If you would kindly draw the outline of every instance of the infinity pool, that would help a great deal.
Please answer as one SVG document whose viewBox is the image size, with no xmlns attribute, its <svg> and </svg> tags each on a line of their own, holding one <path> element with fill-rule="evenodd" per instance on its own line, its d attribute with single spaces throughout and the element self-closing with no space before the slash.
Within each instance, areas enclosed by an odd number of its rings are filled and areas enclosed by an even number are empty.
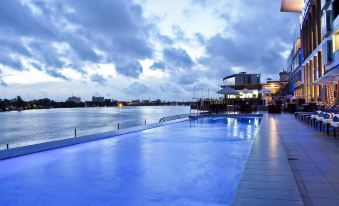
<svg viewBox="0 0 339 206">
<path fill-rule="evenodd" d="M 114 205 L 118 206 L 131 205 L 166 205 L 170 206 L 211 205 L 230 205 L 234 196 L 243 168 L 246 163 L 251 146 L 259 124 L 259 118 L 242 118 L 208 117 L 174 124 L 112 138 L 24 156 L 16 158 L 0 161 L 0 205 L 7 205 L 105 205 Z"/>
</svg>

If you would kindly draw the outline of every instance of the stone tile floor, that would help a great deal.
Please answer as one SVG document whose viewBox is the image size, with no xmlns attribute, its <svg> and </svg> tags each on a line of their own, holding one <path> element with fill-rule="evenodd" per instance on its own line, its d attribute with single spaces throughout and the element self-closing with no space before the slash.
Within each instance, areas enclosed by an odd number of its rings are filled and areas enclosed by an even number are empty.
<svg viewBox="0 0 339 206">
<path fill-rule="evenodd" d="M 305 123 L 297 119 L 291 114 L 264 114 L 259 131 L 252 148 L 247 164 L 243 173 L 233 205 L 311 205 L 315 206 L 320 205 L 339 205 L 339 139 L 334 139 L 332 133 L 330 137 L 321 132 L 317 131 Z"/>
</svg>

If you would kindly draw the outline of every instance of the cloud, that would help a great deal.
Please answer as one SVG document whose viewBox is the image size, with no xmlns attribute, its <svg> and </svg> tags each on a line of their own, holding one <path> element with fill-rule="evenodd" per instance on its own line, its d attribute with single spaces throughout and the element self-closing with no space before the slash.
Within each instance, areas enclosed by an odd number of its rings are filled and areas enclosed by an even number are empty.
<svg viewBox="0 0 339 206">
<path fill-rule="evenodd" d="M 7 86 L 7 84 L 2 78 L 2 70 L 0 70 L 0 86 L 5 87 Z"/>
<path fill-rule="evenodd" d="M 69 78 L 68 78 L 58 71 L 56 70 L 50 69 L 52 70 L 46 70 L 46 73 L 53 77 L 58 78 L 64 80 L 69 80 Z"/>
<path fill-rule="evenodd" d="M 154 62 L 150 67 L 151 70 L 162 70 L 162 71 L 167 69 L 168 67 L 164 62 L 158 61 L 159 62 Z"/>
<path fill-rule="evenodd" d="M 173 44 L 173 40 L 169 37 L 168 36 L 157 33 L 157 37 L 160 42 L 165 45 L 171 45 Z"/>
<path fill-rule="evenodd" d="M 100 85 L 104 85 L 106 84 L 108 80 L 102 75 L 98 74 L 94 74 L 90 76 L 91 81 L 92 81 L 99 84 Z"/>
<path fill-rule="evenodd" d="M 250 3 L 242 1 L 221 1 L 213 0 L 181 1 L 175 5 L 169 2 L 161 2 L 154 0 L 84 0 L 80 1 L 70 0 L 51 1 L 45 0 L 3 0 L 0 9 L 0 67 L 5 73 L 4 77 L 0 75 L 0 82 L 2 86 L 9 84 L 5 91 L 10 91 L 12 82 L 21 83 L 20 79 L 10 73 L 33 71 L 32 67 L 46 74 L 63 80 L 58 87 L 68 85 L 63 92 L 80 82 L 77 88 L 85 93 L 91 87 L 91 96 L 96 86 L 107 83 L 107 75 L 117 74 L 114 84 L 119 85 L 127 95 L 117 92 L 113 94 L 125 98 L 139 95 L 150 96 L 158 96 L 164 99 L 168 96 L 175 98 L 179 93 L 181 98 L 191 96 L 193 85 L 217 85 L 224 76 L 240 71 L 255 72 L 273 76 L 286 65 L 285 53 L 291 48 L 294 25 L 299 20 L 297 15 L 279 13 L 280 1 L 254 0 Z M 160 76 L 164 78 L 160 82 L 151 86 L 144 83 Z M 112 65 L 101 70 L 101 65 Z M 83 81 L 87 85 L 83 91 Z M 54 86 L 59 84 L 50 82 Z M 162 89 L 169 91 L 164 93 Z"/>
<path fill-rule="evenodd" d="M 206 44 L 205 48 L 206 52 L 204 56 L 198 62 L 216 71 L 208 74 L 216 76 L 215 72 L 227 74 L 232 72 L 231 67 L 243 67 L 244 71 L 268 74 L 276 74 L 286 65 L 286 58 L 280 54 L 289 49 L 293 33 L 293 29 L 297 20 L 296 16 L 287 14 L 278 14 L 279 11 L 271 8 L 277 8 L 278 3 L 274 1 L 255 0 L 250 6 L 244 3 L 238 3 L 241 10 L 246 13 L 246 17 L 239 17 L 240 21 L 233 18 L 231 12 L 227 10 L 219 15 L 222 19 L 229 23 L 224 34 L 217 34 L 206 40 Z"/>
<path fill-rule="evenodd" d="M 137 82 L 133 82 L 133 83 L 128 86 L 128 87 L 124 89 L 124 93 L 125 91 L 129 96 L 137 98 L 139 98 L 145 94 L 146 94 L 150 91 L 149 87 L 144 84 Z"/>
<path fill-rule="evenodd" d="M 31 62 L 40 62 L 32 66 L 39 66 L 37 69 L 44 71 L 48 74 L 63 79 L 68 78 L 60 74 L 60 70 L 67 67 L 83 74 L 88 72 L 84 70 L 86 64 L 111 63 L 115 64 L 119 68 L 126 68 L 126 66 L 135 65 L 126 69 L 118 70 L 121 74 L 134 77 L 140 75 L 140 67 L 135 63 L 143 59 L 151 58 L 153 54 L 153 50 L 149 38 L 149 30 L 150 26 L 144 18 L 142 8 L 130 0 L 118 1 L 109 1 L 105 0 L 97 1 L 85 0 L 80 2 L 63 0 L 59 1 L 30 1 L 32 0 L 18 1 L 4 0 L 0 9 L 0 63 L 16 70 L 22 70 L 23 68 L 21 61 L 5 54 L 12 54 L 20 57 L 24 57 Z M 136 72 L 131 70 L 136 68 Z"/>
<path fill-rule="evenodd" d="M 118 72 L 124 75 L 129 77 L 136 78 L 143 72 L 143 69 L 140 63 L 138 62 L 133 62 L 125 64 L 119 65 L 118 64 L 116 68 Z"/>
<path fill-rule="evenodd" d="M 185 68 L 191 68 L 193 65 L 194 64 L 192 59 L 186 51 L 187 50 L 185 50 L 181 48 L 165 48 L 163 52 L 163 56 L 164 60 L 165 61 L 170 64 L 174 67 Z"/>
</svg>

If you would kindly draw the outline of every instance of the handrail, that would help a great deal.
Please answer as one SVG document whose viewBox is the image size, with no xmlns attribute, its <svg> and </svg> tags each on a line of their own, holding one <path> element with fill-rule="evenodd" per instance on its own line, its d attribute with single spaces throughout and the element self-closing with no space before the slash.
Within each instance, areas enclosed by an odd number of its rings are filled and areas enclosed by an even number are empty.
<svg viewBox="0 0 339 206">
<path fill-rule="evenodd" d="M 160 118 L 159 123 L 164 122 L 175 120 L 180 119 L 187 118 L 192 115 L 190 114 L 180 114 L 178 115 L 174 115 Z"/>
</svg>

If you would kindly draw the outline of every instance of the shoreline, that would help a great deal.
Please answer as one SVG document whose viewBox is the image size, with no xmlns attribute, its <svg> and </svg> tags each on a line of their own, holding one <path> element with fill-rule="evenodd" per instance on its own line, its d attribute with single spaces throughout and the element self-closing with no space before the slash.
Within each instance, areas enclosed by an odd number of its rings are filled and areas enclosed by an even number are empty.
<svg viewBox="0 0 339 206">
<path fill-rule="evenodd" d="M 153 106 L 156 107 L 160 107 L 167 106 L 165 107 L 174 106 L 192 106 L 189 104 L 183 103 L 181 104 L 174 105 L 172 104 L 163 104 L 159 105 L 149 104 L 129 105 L 125 105 L 121 106 L 117 105 L 111 106 L 83 106 L 65 107 L 51 107 L 33 108 L 25 108 L 6 110 L 0 110 L 0 113 L 13 112 L 17 112 L 35 110 L 40 110 L 59 109 L 63 109 L 82 108 L 107 108 L 112 107 L 112 108 L 135 107 L 149 107 Z"/>
</svg>

